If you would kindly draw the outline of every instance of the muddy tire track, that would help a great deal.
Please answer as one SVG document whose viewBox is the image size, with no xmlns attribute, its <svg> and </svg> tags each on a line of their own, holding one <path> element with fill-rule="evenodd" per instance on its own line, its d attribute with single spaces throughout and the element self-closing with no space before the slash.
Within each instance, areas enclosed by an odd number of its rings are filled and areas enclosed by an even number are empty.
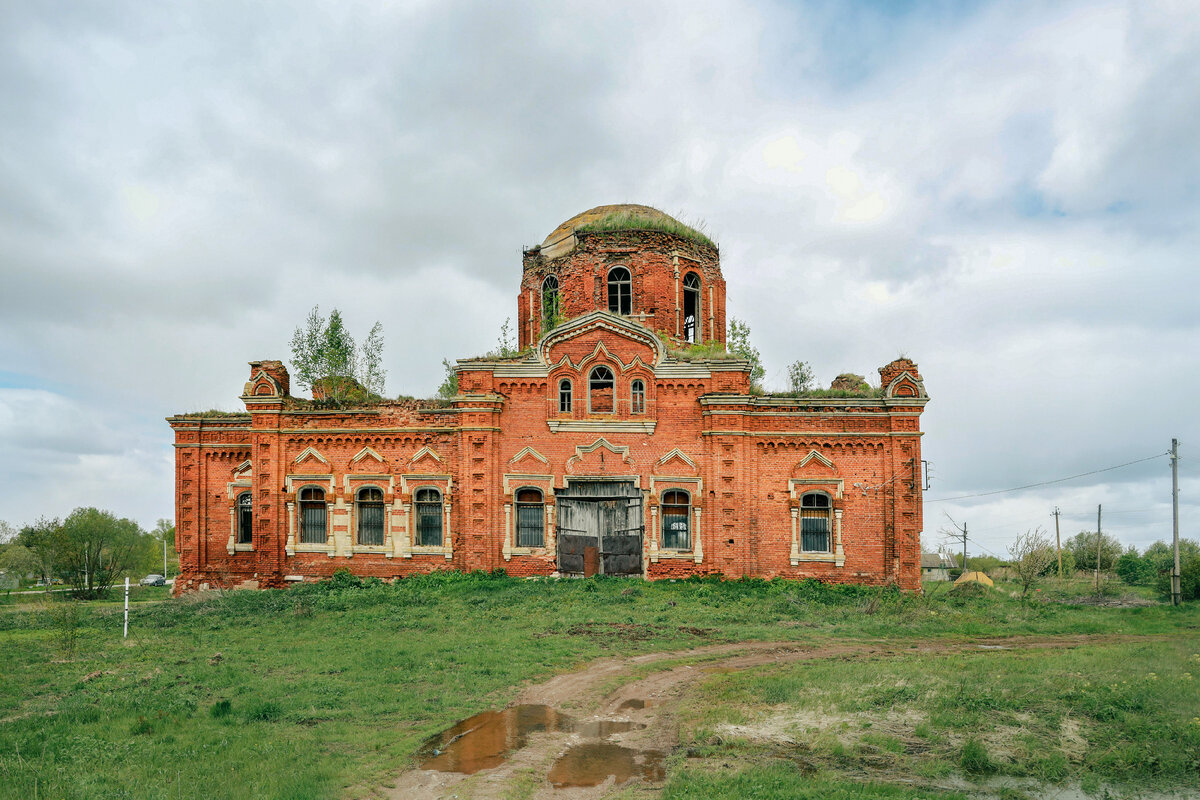
<svg viewBox="0 0 1200 800">
<path fill-rule="evenodd" d="M 1071 634 L 1054 636 L 1039 635 L 977 638 L 968 640 L 920 640 L 890 639 L 825 642 L 740 642 L 595 660 L 580 670 L 555 676 L 523 690 L 512 704 L 545 705 L 582 719 L 630 722 L 631 730 L 606 738 L 608 742 L 645 753 L 670 752 L 678 743 L 678 732 L 672 711 L 675 701 L 696 682 L 712 673 L 817 659 L 886 659 L 915 655 L 1000 652 L 1022 650 L 1069 649 L 1085 645 L 1154 640 L 1160 636 Z M 381 790 L 384 797 L 408 800 L 439 800 L 443 798 L 501 800 L 521 787 L 529 791 L 520 795 L 538 800 L 599 800 L 613 792 L 613 779 L 591 787 L 554 788 L 545 777 L 556 759 L 582 739 L 579 733 L 534 733 L 498 767 L 469 775 L 416 768 L 403 772 L 394 785 Z"/>
</svg>

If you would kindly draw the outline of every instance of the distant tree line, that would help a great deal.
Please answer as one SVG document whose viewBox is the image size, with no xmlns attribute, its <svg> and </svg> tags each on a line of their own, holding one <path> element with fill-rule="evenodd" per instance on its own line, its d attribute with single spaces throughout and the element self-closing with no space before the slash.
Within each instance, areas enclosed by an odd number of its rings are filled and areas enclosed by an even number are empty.
<svg viewBox="0 0 1200 800">
<path fill-rule="evenodd" d="M 1172 544 L 1158 540 L 1140 552 L 1133 546 L 1125 547 L 1115 537 L 1101 533 L 1099 540 L 1099 567 L 1101 572 L 1114 573 L 1126 584 L 1136 586 L 1151 586 L 1167 596 L 1170 592 L 1170 578 L 1174 558 Z M 1026 571 L 1033 565 L 1041 576 L 1057 575 L 1058 569 L 1058 556 L 1051 540 L 1044 534 L 1032 542 L 1028 534 L 1019 538 L 1016 553 L 1010 548 L 1012 559 L 1006 560 L 990 555 L 967 557 L 967 569 L 992 574 L 1000 568 L 1011 568 L 1020 578 L 1022 560 Z M 1062 565 L 1065 576 L 1078 572 L 1091 573 L 1097 569 L 1097 534 L 1093 531 L 1082 531 L 1062 542 Z M 1180 556 L 1182 595 L 1184 600 L 1200 599 L 1200 544 L 1190 539 L 1180 539 Z M 947 553 L 953 564 L 961 566 L 962 555 Z M 961 569 L 951 570 L 952 577 L 957 577 Z"/>
<path fill-rule="evenodd" d="M 0 571 L 21 577 L 35 576 L 46 585 L 60 579 L 81 599 L 104 597 L 116 581 L 128 575 L 134 577 L 163 570 L 164 543 L 168 556 L 168 570 L 173 561 L 177 569 L 177 558 L 174 554 L 174 525 L 168 520 L 159 520 L 153 532 L 146 532 L 135 522 L 95 508 L 77 508 L 64 519 L 43 518 L 16 531 L 5 523 L 0 523 Z"/>
</svg>

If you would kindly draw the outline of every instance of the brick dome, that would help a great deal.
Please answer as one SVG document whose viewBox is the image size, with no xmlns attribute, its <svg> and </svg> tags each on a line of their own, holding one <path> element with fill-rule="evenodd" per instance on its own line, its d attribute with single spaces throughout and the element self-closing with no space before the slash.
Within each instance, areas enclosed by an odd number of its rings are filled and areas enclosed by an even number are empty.
<svg viewBox="0 0 1200 800">
<path fill-rule="evenodd" d="M 645 228 L 675 232 L 711 245 L 709 238 L 702 233 L 659 210 L 649 206 L 638 204 L 613 204 L 598 206 L 575 215 L 558 226 L 545 238 L 540 247 L 543 256 L 552 259 L 571 252 L 577 243 L 573 233 L 579 229 L 594 225 L 606 230 L 625 230 Z"/>
</svg>

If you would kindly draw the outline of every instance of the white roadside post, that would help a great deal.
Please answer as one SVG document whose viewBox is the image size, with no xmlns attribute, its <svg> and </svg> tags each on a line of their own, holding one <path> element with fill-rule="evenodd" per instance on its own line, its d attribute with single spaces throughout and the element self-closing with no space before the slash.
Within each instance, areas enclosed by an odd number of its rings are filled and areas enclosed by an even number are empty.
<svg viewBox="0 0 1200 800">
<path fill-rule="evenodd" d="M 130 585 L 128 576 L 125 576 L 125 583 L 124 610 L 124 623 L 123 638 L 127 638 L 128 634 L 129 612 L 129 591 Z"/>
</svg>

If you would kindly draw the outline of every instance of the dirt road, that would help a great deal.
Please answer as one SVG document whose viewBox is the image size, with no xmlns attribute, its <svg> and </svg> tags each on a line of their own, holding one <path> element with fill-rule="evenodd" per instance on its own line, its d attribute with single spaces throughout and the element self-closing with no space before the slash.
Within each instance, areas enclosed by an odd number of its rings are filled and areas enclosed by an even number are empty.
<svg viewBox="0 0 1200 800">
<path fill-rule="evenodd" d="M 581 670 L 560 675 L 522 691 L 511 709 L 522 712 L 499 718 L 494 714 L 476 727 L 488 742 L 473 742 L 466 737 L 476 729 L 469 725 L 444 747 L 501 747 L 508 756 L 487 762 L 499 764 L 470 774 L 419 768 L 402 773 L 394 785 L 383 790 L 385 797 L 407 800 L 431 800 L 445 798 L 496 800 L 514 795 L 542 800 L 598 800 L 614 793 L 615 786 L 630 780 L 640 781 L 651 797 L 662 778 L 661 759 L 679 743 L 671 709 L 683 692 L 708 673 L 805 660 L 833 658 L 888 658 L 917 654 L 1071 648 L 1087 644 L 1146 639 L 1140 636 L 1067 635 L 988 638 L 960 641 L 899 640 L 853 641 L 808 645 L 796 642 L 744 642 L 594 661 Z M 547 775 L 560 783 L 596 781 L 595 785 L 554 787 Z M 540 722 L 527 731 L 511 727 L 530 717 Z M 545 726 L 546 714 L 571 722 Z"/>
</svg>

